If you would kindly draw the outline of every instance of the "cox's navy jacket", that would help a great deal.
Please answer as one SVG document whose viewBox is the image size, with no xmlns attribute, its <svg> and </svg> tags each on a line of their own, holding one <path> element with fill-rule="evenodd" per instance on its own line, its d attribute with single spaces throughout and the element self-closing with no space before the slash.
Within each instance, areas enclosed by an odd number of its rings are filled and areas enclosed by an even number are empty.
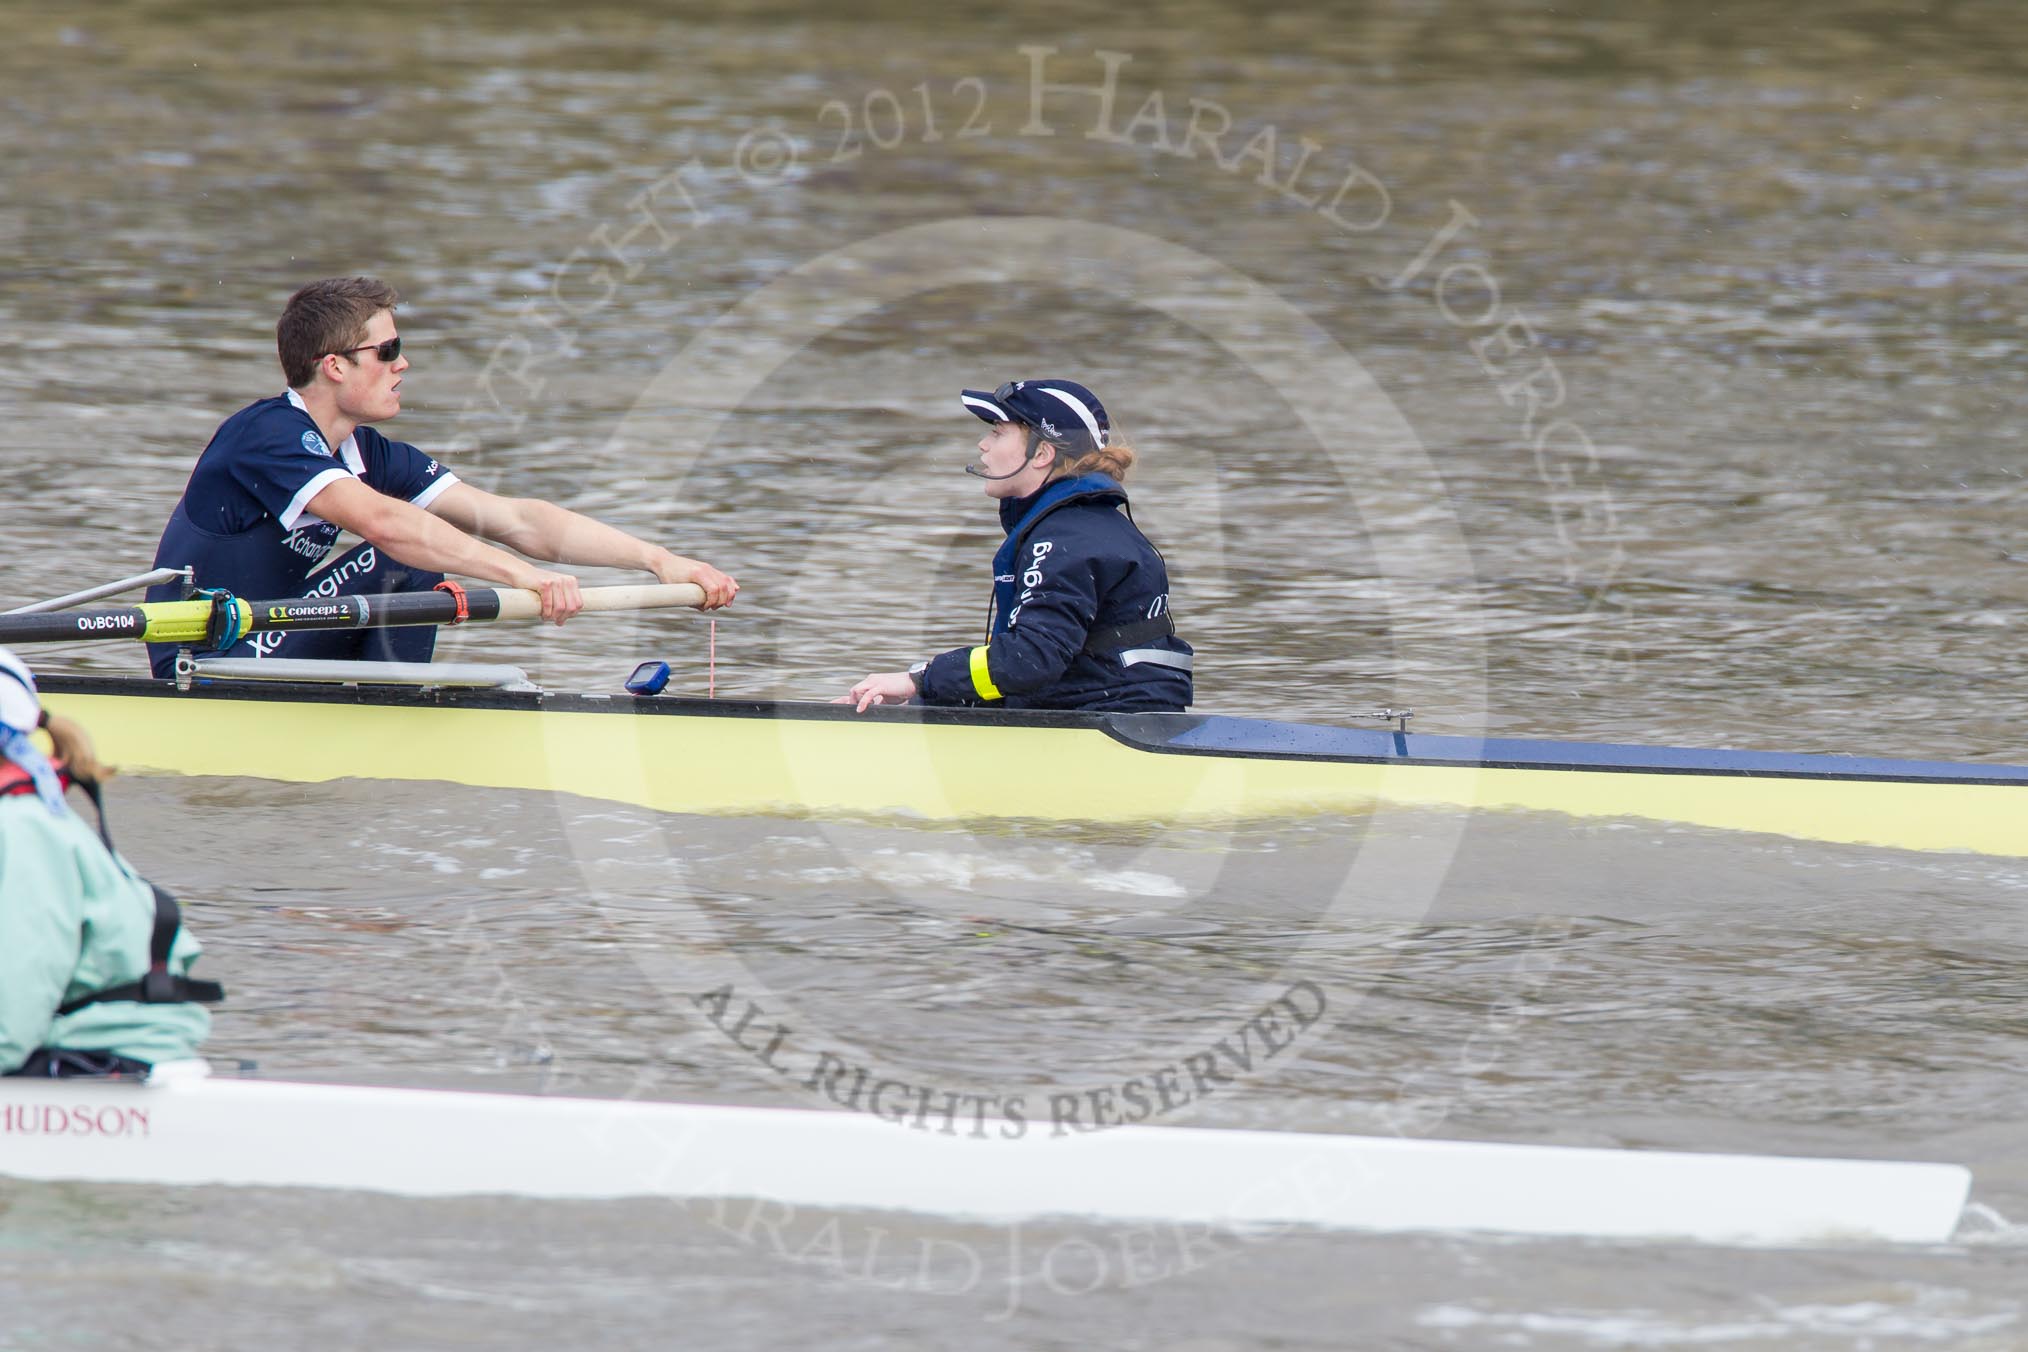
<svg viewBox="0 0 2028 1352">
<path fill-rule="evenodd" d="M 919 695 L 926 704 L 1093 710 L 1180 710 L 1192 702 L 1191 646 L 1175 636 L 1169 616 L 1169 584 L 1163 559 L 1126 514 L 1127 496 L 1120 484 L 1104 474 L 1087 474 L 1054 481 L 1029 498 L 1001 501 L 999 514 L 1008 536 L 995 555 L 994 606 L 986 644 L 948 651 L 929 661 L 917 676 Z"/>
</svg>

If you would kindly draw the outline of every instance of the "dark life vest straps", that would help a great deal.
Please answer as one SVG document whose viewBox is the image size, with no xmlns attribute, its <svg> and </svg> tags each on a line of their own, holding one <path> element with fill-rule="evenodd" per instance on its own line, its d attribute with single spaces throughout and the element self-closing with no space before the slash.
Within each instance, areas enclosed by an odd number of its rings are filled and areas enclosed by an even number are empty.
<svg viewBox="0 0 2028 1352">
<path fill-rule="evenodd" d="M 153 1068 L 149 1063 L 109 1051 L 87 1051 L 44 1047 L 32 1052 L 22 1065 L 6 1073 L 9 1077 L 62 1079 L 83 1078 L 145 1078 Z"/>
<path fill-rule="evenodd" d="M 172 974 L 168 966 L 173 945 L 180 928 L 180 908 L 174 897 L 159 885 L 151 883 L 156 905 L 155 919 L 150 944 L 150 969 L 140 980 L 80 996 L 60 1006 L 56 1012 L 59 1018 L 95 1003 L 129 1001 L 145 1003 L 210 1003 L 223 1000 L 225 994 L 221 983 Z"/>
<path fill-rule="evenodd" d="M 1093 655 L 1109 655 L 1127 649 L 1138 647 L 1157 639 L 1174 636 L 1175 628 L 1170 614 L 1165 610 L 1161 616 L 1118 625 L 1095 628 L 1089 631 L 1082 650 Z"/>
</svg>

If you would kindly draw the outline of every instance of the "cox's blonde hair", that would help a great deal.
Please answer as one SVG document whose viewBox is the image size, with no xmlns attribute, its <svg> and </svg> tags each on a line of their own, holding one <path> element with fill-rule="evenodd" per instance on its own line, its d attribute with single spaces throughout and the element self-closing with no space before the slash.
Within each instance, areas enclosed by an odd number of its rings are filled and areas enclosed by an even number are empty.
<svg viewBox="0 0 2028 1352">
<path fill-rule="evenodd" d="M 1075 456 L 1058 443 L 1049 443 L 1056 448 L 1057 457 L 1051 478 L 1090 473 L 1102 473 L 1123 484 L 1137 462 L 1138 454 L 1121 436 L 1116 426 L 1110 430 L 1108 444 Z"/>
</svg>

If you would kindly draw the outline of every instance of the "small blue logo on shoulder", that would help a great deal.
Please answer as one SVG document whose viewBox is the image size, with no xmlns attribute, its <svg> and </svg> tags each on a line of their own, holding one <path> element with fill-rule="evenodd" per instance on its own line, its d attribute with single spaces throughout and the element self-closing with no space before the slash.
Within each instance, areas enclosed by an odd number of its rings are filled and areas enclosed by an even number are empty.
<svg viewBox="0 0 2028 1352">
<path fill-rule="evenodd" d="M 319 433 L 314 430 L 308 430 L 302 434 L 301 443 L 305 449 L 315 454 L 328 456 L 330 453 Z"/>
</svg>

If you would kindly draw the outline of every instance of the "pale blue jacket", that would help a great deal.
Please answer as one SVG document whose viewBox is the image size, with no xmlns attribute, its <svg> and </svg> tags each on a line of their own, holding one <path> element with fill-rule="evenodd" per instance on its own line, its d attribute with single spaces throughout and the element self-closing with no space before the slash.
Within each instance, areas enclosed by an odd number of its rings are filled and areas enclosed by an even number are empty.
<svg viewBox="0 0 2028 1352">
<path fill-rule="evenodd" d="M 54 1011 L 76 997 L 140 980 L 147 972 L 156 909 L 152 888 L 73 811 L 55 814 L 33 793 L 0 798 L 0 1074 L 17 1069 L 39 1047 L 111 1052 L 149 1063 L 194 1057 L 210 1026 L 210 1012 L 198 1003 L 98 1002 L 59 1018 Z M 179 932 L 171 952 L 170 971 L 186 976 L 201 950 L 187 930 Z"/>
</svg>

